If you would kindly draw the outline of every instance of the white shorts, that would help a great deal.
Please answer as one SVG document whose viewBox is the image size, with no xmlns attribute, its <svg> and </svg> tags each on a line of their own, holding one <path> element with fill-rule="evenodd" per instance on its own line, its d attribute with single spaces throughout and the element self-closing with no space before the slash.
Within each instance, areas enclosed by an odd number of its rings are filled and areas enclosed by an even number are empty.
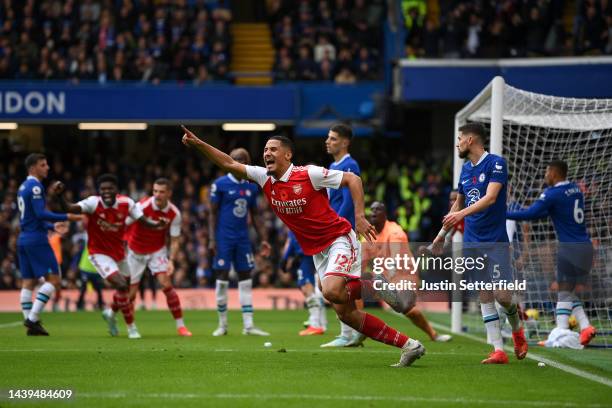
<svg viewBox="0 0 612 408">
<path fill-rule="evenodd" d="M 153 275 L 167 271 L 168 263 L 167 248 L 164 247 L 153 253 L 149 254 L 139 254 L 128 249 L 127 261 L 130 271 L 130 283 L 132 284 L 139 283 L 147 266 Z"/>
<path fill-rule="evenodd" d="M 351 230 L 349 234 L 337 238 L 331 245 L 321 252 L 313 256 L 314 265 L 321 282 L 327 276 L 340 276 L 352 279 L 359 279 L 361 276 L 361 247 L 360 243 L 357 239 L 355 232 Z"/>
<path fill-rule="evenodd" d="M 101 254 L 90 254 L 89 259 L 95 268 L 99 275 L 106 279 L 113 273 L 118 272 L 125 277 L 129 279 L 130 274 L 126 260 L 124 259 L 118 262 L 109 256 Z"/>
</svg>

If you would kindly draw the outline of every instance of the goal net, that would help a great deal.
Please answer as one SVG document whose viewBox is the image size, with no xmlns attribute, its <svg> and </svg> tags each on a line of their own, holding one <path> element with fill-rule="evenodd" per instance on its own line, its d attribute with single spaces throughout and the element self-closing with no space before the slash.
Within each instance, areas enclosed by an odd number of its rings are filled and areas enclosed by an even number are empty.
<svg viewBox="0 0 612 408">
<path fill-rule="evenodd" d="M 585 196 L 585 210 L 583 216 L 595 249 L 594 263 L 587 281 L 586 290 L 581 295 L 587 315 L 599 333 L 591 345 L 603 347 L 612 346 L 612 202 L 612 99 L 582 99 L 559 97 L 533 93 L 511 87 L 498 77 L 456 116 L 456 127 L 468 122 L 480 122 L 491 130 L 491 152 L 500 154 L 507 160 L 509 177 L 508 205 L 526 207 L 532 204 L 545 188 L 544 175 L 547 164 L 552 160 L 559 159 L 566 161 L 569 167 L 568 180 L 577 183 Z M 555 310 L 557 294 L 551 284 L 555 281 L 557 240 L 550 217 L 542 220 L 520 222 L 514 226 L 518 232 L 513 235 L 513 263 L 516 277 L 527 281 L 527 290 L 518 295 L 522 308 L 532 316 L 525 323 L 530 340 L 545 340 L 548 334 L 555 326 Z M 460 316 L 462 329 L 484 331 L 478 308 L 473 306 L 476 299 L 472 297 L 463 308 L 464 312 Z M 456 157 L 455 181 L 462 162 Z M 459 325 L 454 321 L 455 328 Z"/>
</svg>

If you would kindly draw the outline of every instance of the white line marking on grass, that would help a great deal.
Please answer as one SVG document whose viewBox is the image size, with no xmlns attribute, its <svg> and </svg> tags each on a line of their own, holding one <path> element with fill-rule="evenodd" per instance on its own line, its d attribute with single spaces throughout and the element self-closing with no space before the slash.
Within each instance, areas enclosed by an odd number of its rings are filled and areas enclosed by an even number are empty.
<svg viewBox="0 0 612 408">
<path fill-rule="evenodd" d="M 297 394 L 240 394 L 218 393 L 164 393 L 138 394 L 130 392 L 88 393 L 76 392 L 75 398 L 94 398 L 123 399 L 127 398 L 136 399 L 145 399 L 143 398 L 178 400 L 183 399 L 230 399 L 288 400 L 316 400 L 343 401 L 374 401 L 409 402 L 447 403 L 465 405 L 483 405 L 487 406 L 502 405 L 535 406 L 594 408 L 606 407 L 607 405 L 586 403 L 576 403 L 561 401 L 508 400 L 431 397 L 405 396 L 348 395 Z"/>
<path fill-rule="evenodd" d="M 0 324 L 0 329 L 5 328 L 17 327 L 18 326 L 23 325 L 23 322 L 19 321 L 16 322 Z"/>
<path fill-rule="evenodd" d="M 530 350 L 527 355 L 527 358 L 540 362 L 543 362 L 548 365 L 579 377 L 611 387 L 612 387 L 612 380 L 568 365 L 564 364 L 543 356 L 534 353 Z M 483 338 L 466 333 L 459 333 L 458 335 L 481 343 L 488 344 Z M 430 322 L 430 323 L 434 328 L 445 330 L 450 332 L 450 328 L 441 324 Z M 514 352 L 513 348 L 509 346 L 505 346 L 506 351 Z"/>
<path fill-rule="evenodd" d="M 399 349 L 390 348 L 386 350 L 380 349 L 380 350 L 349 348 L 320 348 L 318 349 L 284 349 L 289 353 L 347 353 L 356 352 L 360 353 L 381 354 L 398 355 Z M 252 349 L 248 350 L 242 349 L 215 349 L 214 352 L 272 352 L 278 350 L 273 348 L 271 349 Z M 449 352 L 432 352 L 428 351 L 426 355 L 481 355 L 481 353 Z"/>
</svg>

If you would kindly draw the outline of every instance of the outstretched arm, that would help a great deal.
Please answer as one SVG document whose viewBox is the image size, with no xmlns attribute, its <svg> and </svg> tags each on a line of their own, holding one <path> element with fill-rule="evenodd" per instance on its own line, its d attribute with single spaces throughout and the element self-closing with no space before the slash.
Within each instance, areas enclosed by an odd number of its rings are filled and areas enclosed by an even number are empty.
<svg viewBox="0 0 612 408">
<path fill-rule="evenodd" d="M 187 129 L 185 126 L 181 125 L 181 129 L 185 132 L 181 141 L 187 146 L 195 149 L 224 171 L 232 173 L 236 177 L 243 179 L 247 178 L 246 166 L 234 160 L 227 154 L 210 145 L 197 137 L 194 133 Z"/>
<path fill-rule="evenodd" d="M 546 203 L 542 200 L 536 200 L 531 206 L 526 209 L 515 211 L 510 211 L 506 213 L 506 218 L 514 220 L 532 220 L 546 217 L 548 215 L 548 211 Z"/>
</svg>

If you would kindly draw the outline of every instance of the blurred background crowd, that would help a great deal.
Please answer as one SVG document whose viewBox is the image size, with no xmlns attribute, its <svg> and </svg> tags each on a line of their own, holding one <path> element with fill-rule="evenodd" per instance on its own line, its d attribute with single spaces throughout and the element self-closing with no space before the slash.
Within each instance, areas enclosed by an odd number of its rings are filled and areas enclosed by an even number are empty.
<svg viewBox="0 0 612 408">
<path fill-rule="evenodd" d="M 129 80 L 156 84 L 166 80 L 199 85 L 211 81 L 231 81 L 232 10 L 227 0 L 2 0 L 0 4 L 0 79 L 90 81 L 112 83 Z M 399 0 L 401 5 L 399 20 L 405 33 L 405 52 L 408 58 L 498 58 L 612 54 L 612 2 L 605 0 L 505 0 L 501 1 Z M 353 83 L 357 81 L 383 79 L 385 20 L 390 9 L 386 0 L 255 0 L 268 22 L 275 51 L 272 75 L 276 81 L 313 80 Z"/>
</svg>

